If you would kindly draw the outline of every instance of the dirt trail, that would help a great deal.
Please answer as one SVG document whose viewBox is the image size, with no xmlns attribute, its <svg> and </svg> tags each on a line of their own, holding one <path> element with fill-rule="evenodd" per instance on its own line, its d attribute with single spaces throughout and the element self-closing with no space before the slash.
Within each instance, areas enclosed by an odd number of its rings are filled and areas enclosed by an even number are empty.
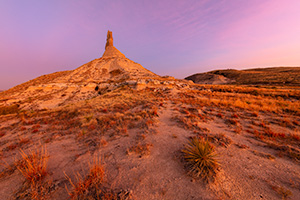
<svg viewBox="0 0 300 200">
<path fill-rule="evenodd" d="M 135 188 L 136 190 L 137 199 L 213 199 L 217 198 L 212 194 L 201 181 L 196 181 L 187 175 L 180 158 L 181 156 L 180 150 L 183 148 L 183 144 L 187 143 L 187 138 L 192 135 L 187 131 L 179 127 L 171 120 L 173 113 L 172 107 L 168 104 L 159 114 L 158 118 L 159 122 L 156 128 L 158 133 L 149 137 L 149 141 L 153 144 L 153 148 L 151 150 L 151 155 L 141 165 L 145 168 L 145 172 L 143 178 L 140 183 L 140 185 Z M 189 187 L 185 186 L 189 185 Z"/>
</svg>

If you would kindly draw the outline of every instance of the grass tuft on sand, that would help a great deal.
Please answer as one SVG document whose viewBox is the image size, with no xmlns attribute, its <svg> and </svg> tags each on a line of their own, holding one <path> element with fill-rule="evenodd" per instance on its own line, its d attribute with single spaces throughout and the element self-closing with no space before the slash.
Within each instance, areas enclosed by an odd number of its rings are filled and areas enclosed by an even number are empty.
<svg viewBox="0 0 300 200">
<path fill-rule="evenodd" d="M 40 181 L 48 174 L 47 169 L 48 156 L 47 152 L 45 148 L 42 148 L 41 151 L 35 150 L 31 150 L 27 153 L 26 153 L 22 150 L 20 150 L 20 154 L 22 158 L 22 159 L 19 165 L 17 165 L 17 168 L 27 180 L 31 183 L 35 183 L 35 182 Z"/>
</svg>

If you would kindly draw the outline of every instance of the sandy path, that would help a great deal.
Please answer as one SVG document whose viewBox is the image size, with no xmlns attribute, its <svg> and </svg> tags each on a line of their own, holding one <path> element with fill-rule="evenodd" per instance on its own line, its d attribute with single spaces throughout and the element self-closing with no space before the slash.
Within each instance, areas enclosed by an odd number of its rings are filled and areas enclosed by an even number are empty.
<svg viewBox="0 0 300 200">
<path fill-rule="evenodd" d="M 214 199 L 216 198 L 206 187 L 201 181 L 194 181 L 191 177 L 187 176 L 180 158 L 180 151 L 183 147 L 183 144 L 187 142 L 187 137 L 192 135 L 187 131 L 178 127 L 171 119 L 173 112 L 170 105 L 167 105 L 159 114 L 158 118 L 159 122 L 157 128 L 158 133 L 149 137 L 149 141 L 151 141 L 153 145 L 150 156 L 142 164 L 145 171 L 140 183 L 134 189 L 137 199 L 178 199 L 182 200 L 187 199 Z M 189 187 L 185 186 L 189 185 Z"/>
</svg>

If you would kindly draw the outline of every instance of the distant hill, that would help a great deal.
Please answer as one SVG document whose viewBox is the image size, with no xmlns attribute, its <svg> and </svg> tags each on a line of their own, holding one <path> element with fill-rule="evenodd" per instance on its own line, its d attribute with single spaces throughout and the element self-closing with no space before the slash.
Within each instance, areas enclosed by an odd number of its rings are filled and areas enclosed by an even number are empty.
<svg viewBox="0 0 300 200">
<path fill-rule="evenodd" d="M 228 69 L 226 70 L 216 70 L 204 73 L 199 73 L 186 77 L 185 79 L 194 81 L 195 83 L 204 84 L 224 84 L 247 85 L 300 85 L 300 67 L 273 67 L 271 68 L 259 68 L 243 70 Z"/>
</svg>

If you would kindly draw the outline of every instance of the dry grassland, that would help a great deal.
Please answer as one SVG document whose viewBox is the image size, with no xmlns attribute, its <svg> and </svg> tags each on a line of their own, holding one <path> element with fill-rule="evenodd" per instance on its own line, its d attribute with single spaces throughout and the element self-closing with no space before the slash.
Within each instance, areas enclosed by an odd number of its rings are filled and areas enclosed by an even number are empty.
<svg viewBox="0 0 300 200">
<path fill-rule="evenodd" d="M 300 195 L 300 87 L 262 87 L 197 85 L 193 85 L 188 88 L 180 90 L 173 88 L 146 88 L 138 91 L 126 86 L 89 99 L 51 109 L 35 110 L 24 110 L 14 107 L 0 108 L 0 156 L 2 163 L 0 167 L 0 195 L 5 199 L 177 199 L 297 199 Z"/>
</svg>

